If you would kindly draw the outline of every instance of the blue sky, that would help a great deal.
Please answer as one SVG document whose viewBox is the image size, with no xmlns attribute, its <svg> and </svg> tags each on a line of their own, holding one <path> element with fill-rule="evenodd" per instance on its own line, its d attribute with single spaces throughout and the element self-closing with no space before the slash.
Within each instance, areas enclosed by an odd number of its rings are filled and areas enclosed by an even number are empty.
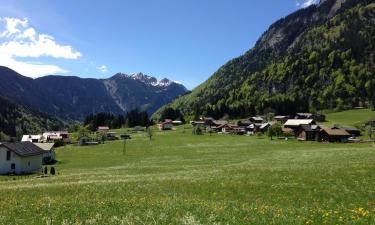
<svg viewBox="0 0 375 225">
<path fill-rule="evenodd" d="M 221 66 L 229 60 L 242 54 L 253 46 L 262 33 L 275 21 L 298 9 L 317 2 L 317 0 L 196 0 L 183 1 L 179 0 L 78 0 L 53 1 L 49 0 L 2 0 L 0 7 L 0 64 L 10 67 L 27 76 L 36 77 L 48 74 L 75 75 L 82 77 L 107 78 L 118 72 L 131 73 L 142 72 L 160 79 L 165 77 L 181 82 L 191 89 L 203 82 Z"/>
</svg>

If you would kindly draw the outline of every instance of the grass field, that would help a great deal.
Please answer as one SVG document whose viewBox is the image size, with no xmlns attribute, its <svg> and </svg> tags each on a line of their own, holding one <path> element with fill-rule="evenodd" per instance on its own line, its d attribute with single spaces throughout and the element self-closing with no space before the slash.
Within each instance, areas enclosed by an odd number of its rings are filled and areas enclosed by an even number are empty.
<svg viewBox="0 0 375 225">
<path fill-rule="evenodd" d="M 189 131 L 177 131 L 163 133 L 155 132 L 154 140 L 150 141 L 142 134 L 135 135 L 126 143 L 126 155 L 123 154 L 123 142 L 116 141 L 93 147 L 83 147 L 67 146 L 57 150 L 59 162 L 56 166 L 58 175 L 44 179 L 31 177 L 13 179 L 6 177 L 0 183 L 0 224 L 324 224 L 375 224 L 375 149 L 369 144 L 325 144 L 313 142 L 304 143 L 293 141 L 270 140 L 256 137 L 216 135 L 193 136 Z"/>
<path fill-rule="evenodd" d="M 155 132 L 153 140 L 149 141 L 145 134 L 135 134 L 131 140 L 127 141 L 125 155 L 122 141 L 108 142 L 102 145 L 87 147 L 67 146 L 57 149 L 57 157 L 59 162 L 55 165 L 58 175 L 46 178 L 36 178 L 36 175 L 21 177 L 0 177 L 0 224 L 289 224 L 375 224 L 375 149 L 371 143 L 361 144 L 332 144 L 278 140 L 271 141 L 267 138 L 223 135 L 213 135 L 193 136 L 190 129 L 180 129 L 169 132 Z M 345 118 L 338 113 L 327 117 L 330 121 L 334 119 L 346 125 Z M 358 119 L 350 110 L 353 120 Z M 370 115 L 361 115 L 361 119 Z"/>
</svg>

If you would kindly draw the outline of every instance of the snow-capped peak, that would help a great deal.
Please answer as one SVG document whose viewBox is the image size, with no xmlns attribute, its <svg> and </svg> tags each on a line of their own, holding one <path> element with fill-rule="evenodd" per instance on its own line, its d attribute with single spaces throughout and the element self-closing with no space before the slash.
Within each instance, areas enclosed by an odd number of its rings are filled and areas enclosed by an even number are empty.
<svg viewBox="0 0 375 225">
<path fill-rule="evenodd" d="M 161 80 L 160 81 L 158 80 L 154 77 L 149 76 L 143 73 L 139 72 L 140 73 L 135 73 L 130 75 L 123 73 L 118 73 L 115 75 L 120 77 L 127 78 L 128 78 L 139 81 L 146 84 L 158 87 L 166 87 L 174 83 L 183 85 L 179 82 L 172 81 L 166 78 L 164 78 Z"/>
</svg>

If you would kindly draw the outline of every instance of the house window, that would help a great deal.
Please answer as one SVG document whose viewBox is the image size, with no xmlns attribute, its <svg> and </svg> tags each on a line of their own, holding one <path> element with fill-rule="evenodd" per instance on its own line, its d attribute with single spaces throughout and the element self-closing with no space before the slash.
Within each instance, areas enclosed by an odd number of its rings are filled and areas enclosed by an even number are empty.
<svg viewBox="0 0 375 225">
<path fill-rule="evenodd" d="M 10 161 L 11 159 L 11 151 L 7 151 L 7 156 L 6 157 L 7 161 Z"/>
<path fill-rule="evenodd" d="M 28 161 L 28 165 L 30 168 L 30 161 Z"/>
<path fill-rule="evenodd" d="M 11 170 L 15 170 L 15 164 L 13 162 L 11 165 Z"/>
</svg>

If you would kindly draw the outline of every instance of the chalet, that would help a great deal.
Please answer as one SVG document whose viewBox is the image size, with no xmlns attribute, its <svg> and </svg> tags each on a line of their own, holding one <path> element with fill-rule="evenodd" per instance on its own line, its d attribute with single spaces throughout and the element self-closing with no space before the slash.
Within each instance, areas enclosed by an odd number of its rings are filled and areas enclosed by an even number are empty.
<svg viewBox="0 0 375 225">
<path fill-rule="evenodd" d="M 172 124 L 175 126 L 182 125 L 183 123 L 183 122 L 178 120 L 174 120 L 173 122 L 172 120 Z"/>
<path fill-rule="evenodd" d="M 263 133 L 265 133 L 271 125 L 270 123 L 263 123 L 259 128 L 258 130 Z"/>
<path fill-rule="evenodd" d="M 322 141 L 333 142 L 346 142 L 351 135 L 346 131 L 343 129 L 336 126 L 329 127 L 323 126 L 322 125 L 320 132 L 320 137 Z"/>
<path fill-rule="evenodd" d="M 254 123 L 249 120 L 241 120 L 237 122 L 237 125 L 240 126 L 248 127 L 249 126 Z"/>
<path fill-rule="evenodd" d="M 44 150 L 43 150 L 34 144 L 30 142 L 21 142 L 17 143 L 4 143 L 0 144 L 0 174 L 27 174 L 37 172 L 41 170 L 43 159 Z"/>
<path fill-rule="evenodd" d="M 361 136 L 361 130 L 355 127 L 343 127 L 343 129 L 349 133 L 352 137 L 357 137 Z"/>
<path fill-rule="evenodd" d="M 308 141 L 312 141 L 316 140 L 319 136 L 319 132 L 320 130 L 318 125 L 315 125 L 301 124 L 297 132 L 297 134 L 296 136 L 298 140 Z"/>
<path fill-rule="evenodd" d="M 220 131 L 220 129 L 222 133 L 231 133 L 237 128 L 239 127 L 237 125 L 226 123 L 228 124 L 224 124 L 216 128 L 216 129 Z"/>
<path fill-rule="evenodd" d="M 200 119 L 203 121 L 204 121 L 206 126 L 211 126 L 213 122 L 215 119 L 211 117 L 205 117 Z"/>
<path fill-rule="evenodd" d="M 312 119 L 290 119 L 284 124 L 284 128 L 291 128 L 293 131 L 295 135 L 297 135 L 301 125 L 311 125 L 316 124 L 314 120 Z"/>
<path fill-rule="evenodd" d="M 211 123 L 212 128 L 221 126 L 229 123 L 227 122 L 229 121 L 223 120 L 216 120 L 212 121 L 212 125 Z"/>
<path fill-rule="evenodd" d="M 100 143 L 96 141 L 94 141 L 90 138 L 85 136 L 83 136 L 79 138 L 78 143 L 79 146 L 95 145 L 97 145 Z"/>
<path fill-rule="evenodd" d="M 257 123 L 260 124 L 264 122 L 262 121 L 264 121 L 262 117 L 257 116 L 255 117 L 250 117 L 249 120 L 250 121 L 253 123 Z"/>
<path fill-rule="evenodd" d="M 43 164 L 47 164 L 55 162 L 56 158 L 55 157 L 54 143 L 35 143 L 35 145 L 42 149 L 44 151 L 43 156 Z"/>
<path fill-rule="evenodd" d="M 97 129 L 98 132 L 103 132 L 104 133 L 109 132 L 110 128 L 107 126 L 99 126 Z"/>
<path fill-rule="evenodd" d="M 282 124 L 284 124 L 289 118 L 289 116 L 277 115 L 278 116 L 274 116 L 274 120 Z"/>
<path fill-rule="evenodd" d="M 165 120 L 165 121 L 158 124 L 159 129 L 162 130 L 171 130 L 173 129 L 173 125 L 172 120 Z"/>
<path fill-rule="evenodd" d="M 133 126 L 133 131 L 137 132 L 141 132 L 145 131 L 145 127 L 139 126 L 135 126 L 134 128 Z"/>
<path fill-rule="evenodd" d="M 39 143 L 43 142 L 43 138 L 44 139 L 42 135 L 23 135 L 22 140 L 21 138 L 21 142 L 26 142 Z"/>
<path fill-rule="evenodd" d="M 313 114 L 311 113 L 296 113 L 295 118 L 296 119 L 313 119 Z"/>
<path fill-rule="evenodd" d="M 69 135 L 70 134 L 66 131 L 51 131 L 43 133 L 43 139 L 47 141 L 46 142 L 63 141 L 65 143 L 70 143 L 71 141 Z"/>
<path fill-rule="evenodd" d="M 111 131 L 110 131 L 106 133 L 106 136 L 107 140 L 117 140 L 118 139 L 116 135 L 118 133 Z"/>
<path fill-rule="evenodd" d="M 304 113 L 296 113 L 295 118 L 296 119 L 314 119 L 316 121 L 321 122 L 325 122 L 326 120 L 325 115 L 320 114 Z"/>
<path fill-rule="evenodd" d="M 233 127 L 231 131 L 231 133 L 239 135 L 243 135 L 246 134 L 246 129 L 244 127 L 240 127 L 236 126 L 237 127 Z"/>
</svg>

